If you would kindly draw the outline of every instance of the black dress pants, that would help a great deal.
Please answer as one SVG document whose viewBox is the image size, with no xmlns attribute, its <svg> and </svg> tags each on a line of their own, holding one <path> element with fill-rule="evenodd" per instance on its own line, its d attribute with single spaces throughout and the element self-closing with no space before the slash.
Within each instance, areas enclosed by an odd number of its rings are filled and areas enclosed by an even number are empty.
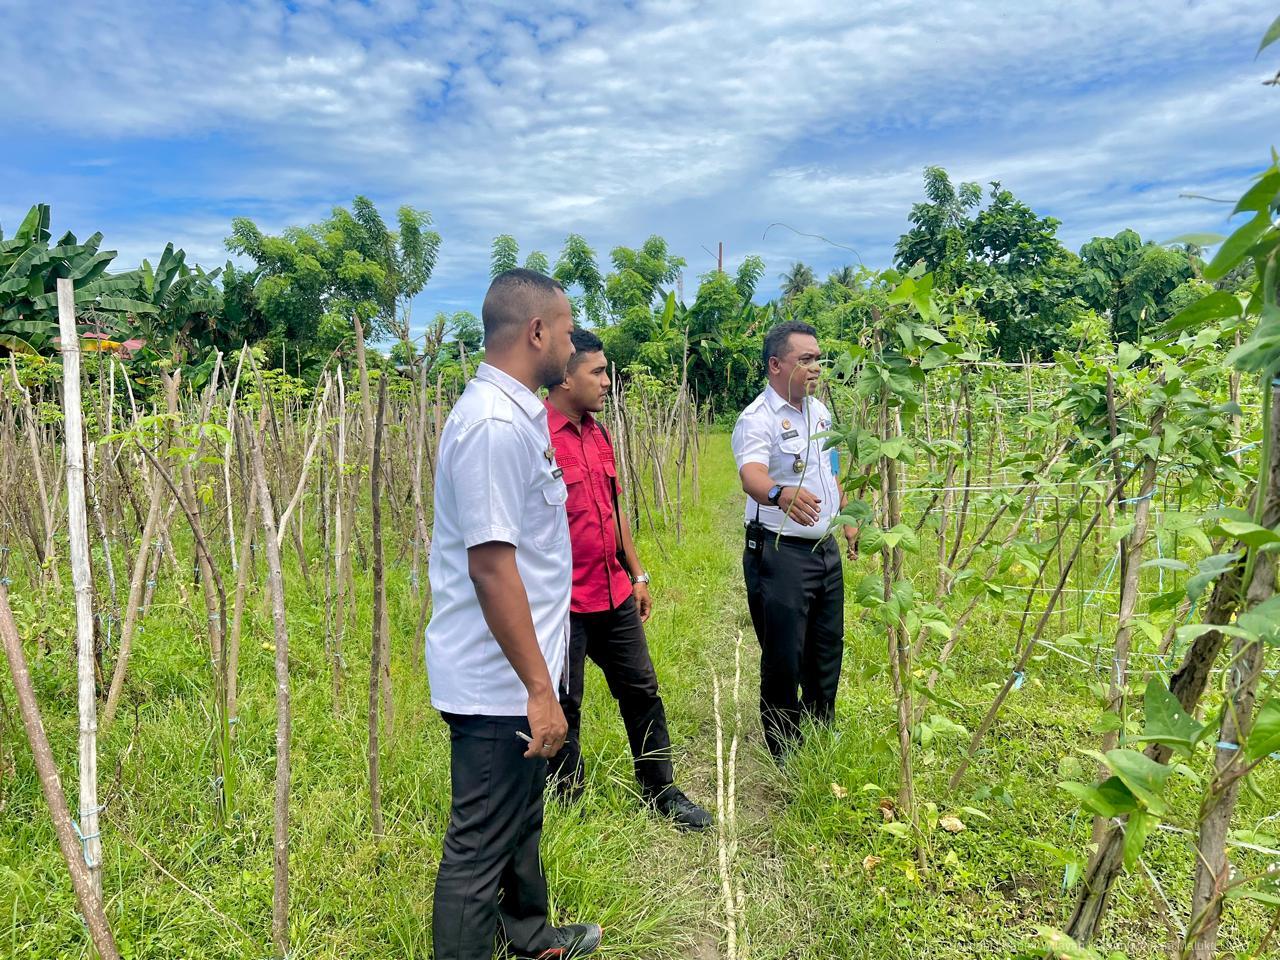
<svg viewBox="0 0 1280 960">
<path fill-rule="evenodd" d="M 745 583 L 752 623 L 761 648 L 760 675 L 760 708 L 766 743 L 772 755 L 780 759 L 799 738 L 802 715 L 824 724 L 832 721 L 843 655 L 844 589 L 840 551 L 831 536 L 815 546 L 814 541 L 766 534 L 762 552 L 745 549 L 743 562 Z"/>
<path fill-rule="evenodd" d="M 522 756 L 529 746 L 515 731 L 530 732 L 527 717 L 465 716 L 446 713 L 442 715 L 451 728 L 452 806 L 434 895 L 433 934 L 435 960 L 491 960 L 499 933 L 516 955 L 536 955 L 552 945 L 548 917 L 548 891 L 539 855 L 547 761 Z"/>
<path fill-rule="evenodd" d="M 564 747 L 550 762 L 550 777 L 564 794 L 572 795 L 580 789 L 584 775 L 580 736 L 585 663 L 588 657 L 600 667 L 619 709 L 630 744 L 636 778 L 645 794 L 652 796 L 674 781 L 670 742 L 665 712 L 635 599 L 630 596 L 615 609 L 594 613 L 570 613 L 568 684 L 561 690 L 560 703 L 568 724 L 568 738 Z"/>
</svg>

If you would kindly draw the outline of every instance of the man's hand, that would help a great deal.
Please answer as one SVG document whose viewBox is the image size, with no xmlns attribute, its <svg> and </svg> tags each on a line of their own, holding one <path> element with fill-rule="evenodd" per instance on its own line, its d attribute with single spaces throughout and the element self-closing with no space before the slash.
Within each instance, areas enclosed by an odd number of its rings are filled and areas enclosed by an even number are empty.
<svg viewBox="0 0 1280 960">
<path fill-rule="evenodd" d="M 821 499 L 802 487 L 788 486 L 783 488 L 778 500 L 778 505 L 790 519 L 803 526 L 814 526 L 820 518 L 820 509 Z"/>
<path fill-rule="evenodd" d="M 553 691 L 548 688 L 548 692 L 529 696 L 527 704 L 527 715 L 530 727 L 531 741 L 524 755 L 527 758 L 549 758 L 555 756 L 564 744 L 568 729 L 566 720 L 558 700 Z"/>
<path fill-rule="evenodd" d="M 641 622 L 646 623 L 650 618 L 652 611 L 653 603 L 648 584 L 644 583 L 637 583 L 633 585 L 633 593 L 638 610 Z"/>
<path fill-rule="evenodd" d="M 847 544 L 847 556 L 850 561 L 858 559 L 859 553 L 860 529 L 854 526 L 846 525 L 844 528 L 844 534 Z"/>
</svg>

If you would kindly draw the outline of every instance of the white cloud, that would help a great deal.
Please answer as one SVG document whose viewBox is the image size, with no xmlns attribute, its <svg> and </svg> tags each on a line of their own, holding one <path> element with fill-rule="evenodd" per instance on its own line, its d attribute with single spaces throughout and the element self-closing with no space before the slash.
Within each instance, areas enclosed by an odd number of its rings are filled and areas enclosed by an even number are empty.
<svg viewBox="0 0 1280 960">
<path fill-rule="evenodd" d="M 446 241 L 428 300 L 475 303 L 483 285 L 490 237 L 505 231 L 553 256 L 567 232 L 582 232 L 605 261 L 609 248 L 661 232 L 693 265 L 709 263 L 699 246 L 725 239 L 734 258 L 757 251 L 769 258 L 771 276 L 802 256 L 824 267 L 850 258 L 840 249 L 766 225 L 776 221 L 858 248 L 870 262 L 884 262 L 920 189 L 920 168 L 940 162 L 958 179 L 1000 179 L 1033 207 L 1061 218 L 1068 243 L 1130 225 L 1154 237 L 1191 228 L 1221 214 L 1177 198 L 1182 190 L 1238 190 L 1241 168 L 1265 159 L 1275 92 L 1257 85 L 1266 68 L 1251 61 L 1258 37 L 1274 13 L 1262 0 L 1220 2 L 930 3 L 889 0 L 852 7 L 828 2 L 639 3 L 610 10 L 566 2 L 532 12 L 527 5 L 372 3 L 320 0 L 203 5 L 118 0 L 17 10 L 0 39 L 9 93 L 0 104 L 0 123 L 48 140 L 87 144 L 108 162 L 89 182 L 70 165 L 39 171 L 10 158 L 20 175 L 0 183 L 0 212 L 8 213 L 37 199 L 9 191 L 50 184 L 51 198 L 89 216 L 103 189 L 125 193 L 125 203 L 98 203 L 111 242 L 111 213 L 133 198 L 145 201 L 120 232 L 157 251 L 167 239 L 213 254 L 230 223 L 223 209 L 256 217 L 267 230 L 315 219 L 361 192 L 390 207 L 405 201 L 432 210 Z M 152 170 L 150 179 L 128 172 L 129 159 L 145 161 L 147 144 L 196 144 L 208 138 L 214 158 L 187 169 Z"/>
</svg>

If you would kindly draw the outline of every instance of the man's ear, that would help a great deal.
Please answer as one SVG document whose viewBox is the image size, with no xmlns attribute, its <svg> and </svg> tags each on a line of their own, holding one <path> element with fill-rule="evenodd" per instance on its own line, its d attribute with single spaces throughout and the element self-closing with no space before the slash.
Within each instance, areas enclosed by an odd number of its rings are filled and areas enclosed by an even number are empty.
<svg viewBox="0 0 1280 960">
<path fill-rule="evenodd" d="M 526 335 L 530 344 L 540 346 L 545 344 L 547 336 L 545 321 L 539 316 L 533 316 L 528 322 L 526 330 Z"/>
</svg>

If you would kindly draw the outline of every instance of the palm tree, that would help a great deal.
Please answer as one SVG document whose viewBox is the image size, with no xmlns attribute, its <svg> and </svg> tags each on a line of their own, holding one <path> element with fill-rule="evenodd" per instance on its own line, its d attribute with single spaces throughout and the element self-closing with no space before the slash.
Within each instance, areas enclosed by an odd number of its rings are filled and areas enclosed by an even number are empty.
<svg viewBox="0 0 1280 960">
<path fill-rule="evenodd" d="M 784 303 L 788 303 L 816 283 L 815 275 L 811 267 L 798 261 L 787 271 L 780 275 L 782 283 L 782 298 Z"/>
<path fill-rule="evenodd" d="M 857 283 L 858 273 L 857 269 L 848 264 L 830 272 L 827 282 L 830 285 L 838 285 L 850 289 L 854 288 Z"/>
</svg>

